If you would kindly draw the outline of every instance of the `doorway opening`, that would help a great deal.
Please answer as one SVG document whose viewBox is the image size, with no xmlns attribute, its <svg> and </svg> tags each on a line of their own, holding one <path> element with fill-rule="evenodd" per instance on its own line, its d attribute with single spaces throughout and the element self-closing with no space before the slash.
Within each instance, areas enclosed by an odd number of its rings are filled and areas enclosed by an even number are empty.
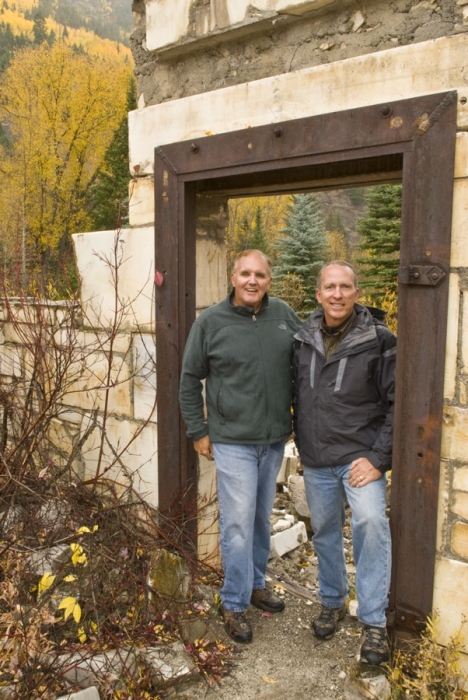
<svg viewBox="0 0 468 700">
<path fill-rule="evenodd" d="M 395 628 L 418 631 L 432 608 L 437 516 L 448 285 L 456 121 L 456 91 L 228 133 L 156 148 L 155 153 L 156 266 L 161 274 L 156 299 L 159 466 L 159 506 L 166 509 L 196 488 L 198 462 L 191 444 L 187 441 L 177 404 L 179 374 L 185 340 L 196 314 L 197 274 L 197 202 L 222 202 L 222 198 L 363 187 L 384 183 L 402 183 L 402 208 L 398 298 L 399 316 L 392 494 L 393 563 L 391 597 Z"/>
</svg>

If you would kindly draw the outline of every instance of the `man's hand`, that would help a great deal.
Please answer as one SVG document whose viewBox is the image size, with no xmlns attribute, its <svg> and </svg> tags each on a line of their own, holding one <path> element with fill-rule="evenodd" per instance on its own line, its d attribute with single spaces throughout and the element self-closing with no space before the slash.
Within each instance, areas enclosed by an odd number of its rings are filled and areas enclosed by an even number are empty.
<svg viewBox="0 0 468 700">
<path fill-rule="evenodd" d="M 349 476 L 349 484 L 353 487 L 361 487 L 382 477 L 382 472 L 377 469 L 371 464 L 367 458 L 360 458 L 351 462 L 351 466 Z"/>
<path fill-rule="evenodd" d="M 213 455 L 211 442 L 208 435 L 200 439 L 194 441 L 194 447 L 197 453 L 207 458 L 208 460 L 213 461 L 214 459 Z"/>
</svg>

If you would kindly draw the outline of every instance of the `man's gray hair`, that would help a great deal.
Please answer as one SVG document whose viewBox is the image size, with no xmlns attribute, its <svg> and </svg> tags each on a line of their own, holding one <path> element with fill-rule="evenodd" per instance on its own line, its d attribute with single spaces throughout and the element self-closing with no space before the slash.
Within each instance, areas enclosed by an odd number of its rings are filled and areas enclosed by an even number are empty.
<svg viewBox="0 0 468 700">
<path fill-rule="evenodd" d="M 246 249 L 237 255 L 232 262 L 231 268 L 231 272 L 234 272 L 237 264 L 241 259 L 251 254 L 255 254 L 261 257 L 265 262 L 268 266 L 270 273 L 271 277 L 272 265 L 271 261 L 265 253 L 260 250 L 256 249 Z"/>
<path fill-rule="evenodd" d="M 340 260 L 334 260 L 323 265 L 317 276 L 316 283 L 316 288 L 319 289 L 321 284 L 322 276 L 323 271 L 328 267 L 332 265 L 338 265 L 349 268 L 353 275 L 353 279 L 356 290 L 358 287 L 358 282 L 357 275 L 355 269 L 352 264 L 346 261 Z"/>
</svg>

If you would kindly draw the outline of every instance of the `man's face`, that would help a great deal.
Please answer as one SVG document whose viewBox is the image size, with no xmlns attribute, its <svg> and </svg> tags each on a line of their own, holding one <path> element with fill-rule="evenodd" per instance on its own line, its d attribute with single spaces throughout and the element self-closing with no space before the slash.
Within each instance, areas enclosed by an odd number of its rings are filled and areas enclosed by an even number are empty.
<svg viewBox="0 0 468 700">
<path fill-rule="evenodd" d="M 359 296 L 359 290 L 355 285 L 353 272 L 350 268 L 340 265 L 331 265 L 322 270 L 320 288 L 316 290 L 316 298 L 323 307 L 326 325 L 331 326 L 338 326 L 346 320 L 351 313 L 355 303 Z"/>
<path fill-rule="evenodd" d="M 262 300 L 266 292 L 270 289 L 272 281 L 270 268 L 264 259 L 256 253 L 251 253 L 239 259 L 231 275 L 231 280 L 234 291 L 234 297 L 233 301 L 235 305 L 251 307 L 256 312 L 260 309 Z"/>
</svg>

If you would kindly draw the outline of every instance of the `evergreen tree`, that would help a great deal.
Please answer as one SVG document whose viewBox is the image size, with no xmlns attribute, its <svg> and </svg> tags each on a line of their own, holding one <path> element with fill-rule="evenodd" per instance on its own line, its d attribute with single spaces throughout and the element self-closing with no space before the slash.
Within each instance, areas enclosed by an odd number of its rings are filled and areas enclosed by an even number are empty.
<svg viewBox="0 0 468 700">
<path fill-rule="evenodd" d="M 263 223 L 263 218 L 261 206 L 257 206 L 253 228 L 250 239 L 249 248 L 260 250 L 268 256 L 270 247 L 267 239 L 267 235 Z"/>
<path fill-rule="evenodd" d="M 284 298 L 292 304 L 299 316 L 306 318 L 317 305 L 315 298 L 316 278 L 327 256 L 327 239 L 319 197 L 314 194 L 293 195 L 292 200 L 287 209 L 285 228 L 279 232 L 286 234 L 277 240 L 276 247 L 279 253 L 279 257 L 274 269 L 275 287 Z M 302 298 L 301 302 L 292 302 L 293 298 Z M 289 295 L 289 286 L 294 290 L 294 294 Z"/>
<path fill-rule="evenodd" d="M 46 21 L 42 13 L 38 11 L 34 18 L 33 32 L 34 36 L 34 44 L 41 44 L 45 41 L 47 41 L 48 36 L 46 24 Z"/>
<path fill-rule="evenodd" d="M 88 202 L 94 230 L 112 230 L 119 227 L 127 221 L 128 215 L 128 190 L 130 178 L 129 169 L 128 117 L 126 113 L 115 133 L 105 155 L 103 167 L 97 171 L 95 180 L 90 190 Z M 136 108 L 136 88 L 133 78 L 127 92 L 127 112 Z"/>
<path fill-rule="evenodd" d="M 361 242 L 358 247 L 362 251 L 367 255 L 356 260 L 357 264 L 361 266 L 360 274 L 366 293 L 377 302 L 383 298 L 388 293 L 397 291 L 401 225 L 401 210 L 402 186 L 386 184 L 368 188 L 365 196 L 367 204 L 367 215 L 357 221 L 357 229 L 361 236 Z"/>
</svg>

